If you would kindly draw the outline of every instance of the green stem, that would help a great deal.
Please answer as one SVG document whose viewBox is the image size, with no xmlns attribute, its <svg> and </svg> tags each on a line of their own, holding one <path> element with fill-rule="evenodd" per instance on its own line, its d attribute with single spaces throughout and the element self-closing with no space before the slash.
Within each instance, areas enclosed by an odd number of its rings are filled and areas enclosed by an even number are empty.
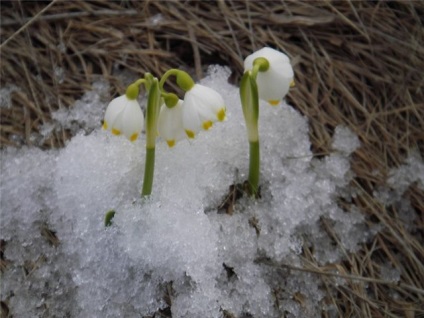
<svg viewBox="0 0 424 318">
<path fill-rule="evenodd" d="M 258 89 L 253 75 L 249 72 L 245 72 L 240 83 L 240 97 L 247 130 L 250 152 L 248 185 L 250 194 L 257 196 L 259 188 L 260 166 L 260 157 L 259 134 L 258 128 L 259 106 Z M 258 71 L 260 66 L 257 62 L 254 68 Z"/>
<path fill-rule="evenodd" d="M 145 167 L 143 185 L 141 196 L 144 197 L 150 195 L 152 191 L 153 179 L 154 175 L 155 153 L 155 145 L 157 133 L 157 120 L 161 102 L 161 98 L 160 93 L 159 84 L 158 80 L 149 74 L 146 74 L 146 78 L 149 88 L 149 92 L 146 113 L 146 152 Z"/>
<path fill-rule="evenodd" d="M 161 91 L 163 91 L 163 87 L 165 82 L 168 78 L 168 77 L 173 75 L 176 76 L 178 75 L 179 70 L 175 69 L 171 69 L 166 72 L 165 73 L 162 77 L 159 84 Z"/>
<path fill-rule="evenodd" d="M 155 148 L 146 148 L 145 170 L 144 175 L 143 186 L 141 196 L 144 197 L 150 195 L 152 191 L 153 181 L 154 176 L 155 154 Z"/>
<path fill-rule="evenodd" d="M 185 72 L 177 69 L 170 69 L 163 75 L 161 79 L 159 84 L 161 91 L 164 91 L 163 87 L 165 83 L 169 76 L 175 76 L 177 85 L 185 92 L 189 91 L 195 84 L 193 80 L 188 73 Z"/>
<path fill-rule="evenodd" d="M 144 84 L 146 83 L 146 79 L 145 78 L 141 78 L 137 80 L 133 83 L 136 84 L 138 86 L 142 85 L 140 84 Z"/>
<path fill-rule="evenodd" d="M 251 194 L 256 196 L 258 192 L 259 183 L 260 169 L 260 151 L 259 140 L 253 142 L 251 141 L 249 142 L 250 150 L 249 173 L 249 175 L 248 180 Z"/>
<path fill-rule="evenodd" d="M 254 64 L 253 69 L 252 67 L 251 75 L 254 81 L 256 82 L 257 75 L 260 69 L 260 65 L 258 64 Z"/>
</svg>

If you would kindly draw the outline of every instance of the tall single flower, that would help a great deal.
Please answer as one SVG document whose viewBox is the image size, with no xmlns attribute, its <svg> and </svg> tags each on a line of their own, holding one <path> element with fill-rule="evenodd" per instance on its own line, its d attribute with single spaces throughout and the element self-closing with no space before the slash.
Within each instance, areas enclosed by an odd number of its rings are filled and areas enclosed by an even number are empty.
<svg viewBox="0 0 424 318">
<path fill-rule="evenodd" d="M 195 84 L 190 89 L 186 91 L 183 104 L 182 115 L 183 126 L 188 138 L 194 138 L 196 134 L 201 130 L 207 130 L 212 127 L 213 123 L 217 121 L 222 121 L 226 119 L 226 108 L 222 96 L 214 90 L 205 86 L 199 84 Z"/>
<path fill-rule="evenodd" d="M 183 101 L 179 99 L 174 106 L 170 107 L 169 108 L 166 104 L 162 104 L 158 119 L 158 123 L 157 123 L 159 135 L 166 141 L 169 147 L 173 147 L 177 141 L 181 140 L 185 138 L 185 133 L 183 125 L 182 115 L 183 107 Z"/>
<path fill-rule="evenodd" d="M 272 105 L 277 105 L 280 101 L 288 92 L 290 87 L 294 86 L 294 80 L 293 82 L 294 73 L 288 56 L 278 51 L 268 47 L 265 47 L 246 57 L 244 64 L 244 71 L 251 71 L 254 67 L 255 61 L 260 61 L 257 59 L 265 59 L 268 63 L 263 71 L 262 69 L 257 73 L 256 82 L 257 82 L 259 98 L 266 101 Z"/>
<path fill-rule="evenodd" d="M 129 93 L 116 98 L 110 102 L 106 110 L 103 124 L 103 128 L 112 132 L 112 134 L 117 135 L 123 134 L 131 141 L 135 141 L 138 137 L 144 125 L 144 117 L 139 104 L 135 98 L 128 97 Z"/>
</svg>

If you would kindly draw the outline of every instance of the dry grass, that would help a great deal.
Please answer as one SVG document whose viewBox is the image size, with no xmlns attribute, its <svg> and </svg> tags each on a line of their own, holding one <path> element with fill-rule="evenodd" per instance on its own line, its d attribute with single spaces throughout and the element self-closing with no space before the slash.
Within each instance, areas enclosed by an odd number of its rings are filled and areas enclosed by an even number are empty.
<svg viewBox="0 0 424 318">
<path fill-rule="evenodd" d="M 401 163 L 412 150 L 424 155 L 424 3 L 404 1 L 390 2 L 370 1 L 364 2 L 230 1 L 159 1 L 121 2 L 99 1 L 88 2 L 57 1 L 41 14 L 48 3 L 24 2 L 1 2 L 1 86 L 15 85 L 20 88 L 11 95 L 11 108 L 1 108 L 1 146 L 32 145 L 31 135 L 37 133 L 42 124 L 49 122 L 51 112 L 60 108 L 69 107 L 101 76 L 111 84 L 111 94 L 122 92 L 126 84 L 114 75 L 118 69 L 127 69 L 141 74 L 147 71 L 159 76 L 170 67 L 183 67 L 201 79 L 206 66 L 215 62 L 233 67 L 233 81 L 241 76 L 243 56 L 267 44 L 288 53 L 292 59 L 296 75 L 296 88 L 290 93 L 289 102 L 310 119 L 310 136 L 316 154 L 329 154 L 331 137 L 335 126 L 342 123 L 350 127 L 360 138 L 363 146 L 354 153 L 353 169 L 357 176 L 353 184 L 361 191 L 352 204 L 360 208 L 370 223 L 380 223 L 383 229 L 356 254 L 345 253 L 345 262 L 320 267 L 314 259 L 312 250 L 304 249 L 304 268 L 291 270 L 306 270 L 316 273 L 329 293 L 324 301 L 334 304 L 342 317 L 418 317 L 424 315 L 424 250 L 423 246 L 424 224 L 424 193 L 414 185 L 404 195 L 410 199 L 417 216 L 413 229 L 408 229 L 400 220 L 395 206 L 386 207 L 372 196 L 374 189 L 385 184 L 388 171 Z M 383 282 L 379 277 L 381 263 L 388 263 L 401 271 L 401 282 L 395 283 Z M 70 135 L 65 130 L 40 145 L 45 148 L 60 147 Z M 334 270 L 346 277 L 347 285 L 336 285 Z M 338 240 L 330 225 L 323 220 L 323 227 L 337 244 Z M 63 78 L 54 74 L 57 68 L 63 69 Z"/>
</svg>

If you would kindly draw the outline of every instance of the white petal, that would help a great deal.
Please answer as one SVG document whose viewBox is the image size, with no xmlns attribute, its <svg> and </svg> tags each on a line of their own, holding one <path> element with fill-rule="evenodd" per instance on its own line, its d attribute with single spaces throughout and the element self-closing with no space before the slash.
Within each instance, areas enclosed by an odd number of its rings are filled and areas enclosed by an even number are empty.
<svg viewBox="0 0 424 318">
<path fill-rule="evenodd" d="M 122 121 L 124 110 L 121 112 L 120 112 L 112 123 L 110 127 L 111 132 L 116 135 L 118 135 L 122 134 L 124 125 L 123 124 L 123 119 Z"/>
<path fill-rule="evenodd" d="M 279 74 L 284 78 L 292 80 L 294 76 L 293 68 L 289 62 L 281 61 L 277 61 L 279 62 L 272 63 L 271 66 L 270 70 L 271 70 Z"/>
<path fill-rule="evenodd" d="M 122 131 L 129 140 L 134 141 L 138 136 L 142 130 L 144 125 L 144 116 L 139 104 L 136 100 L 127 100 L 126 105 L 124 110 L 122 114 Z"/>
<path fill-rule="evenodd" d="M 158 120 L 158 132 L 161 137 L 168 142 L 174 141 L 175 142 L 180 140 L 184 138 L 185 134 L 183 124 L 182 114 L 183 106 L 183 101 L 179 100 L 177 104 L 172 108 L 168 108 L 166 105 L 162 105 L 159 115 Z"/>
<path fill-rule="evenodd" d="M 125 95 L 116 98 L 111 101 L 107 107 L 105 114 L 104 120 L 105 124 L 104 127 L 109 130 L 112 129 L 114 123 L 123 110 L 124 110 L 126 101 L 127 99 Z"/>
<path fill-rule="evenodd" d="M 285 62 L 289 63 L 289 59 L 287 55 L 274 49 L 268 47 L 264 47 L 248 56 L 244 61 L 244 67 L 245 71 L 250 70 L 253 68 L 253 62 L 256 58 L 261 57 L 266 58 L 270 64 L 281 62 Z"/>
<path fill-rule="evenodd" d="M 197 108 L 198 114 L 199 112 L 199 117 L 202 122 L 209 121 L 214 122 L 218 120 L 218 114 L 223 108 L 225 111 L 225 106 L 224 101 L 222 97 L 219 93 L 212 89 L 208 87 L 202 85 L 196 84 L 190 91 L 192 95 L 196 100 Z"/>
<path fill-rule="evenodd" d="M 289 63 L 290 61 L 289 57 L 285 54 L 279 51 L 268 47 L 265 47 L 258 51 L 257 50 L 258 55 L 267 58 L 271 65 L 272 64 L 280 61 L 284 62 Z"/>
<path fill-rule="evenodd" d="M 266 101 L 273 101 L 280 100 L 285 97 L 289 90 L 292 77 L 286 77 L 282 70 L 278 71 L 271 67 L 267 72 L 258 72 L 257 79 L 259 98 Z M 287 66 L 291 68 L 290 64 Z M 285 72 L 286 74 L 289 72 Z"/>
<path fill-rule="evenodd" d="M 194 137 L 194 134 L 198 133 L 201 129 L 201 121 L 198 114 L 196 102 L 196 98 L 191 94 L 192 90 L 189 90 L 185 95 L 182 112 L 183 124 L 184 129 L 189 137 L 192 138 Z M 193 135 L 189 134 L 192 133 Z"/>
<path fill-rule="evenodd" d="M 183 125 L 187 135 L 189 138 L 193 138 L 195 134 L 203 128 L 205 130 L 209 129 L 216 120 L 225 120 L 225 107 L 223 98 L 219 93 L 212 89 L 203 85 L 195 84 L 185 95 L 183 105 Z"/>
</svg>

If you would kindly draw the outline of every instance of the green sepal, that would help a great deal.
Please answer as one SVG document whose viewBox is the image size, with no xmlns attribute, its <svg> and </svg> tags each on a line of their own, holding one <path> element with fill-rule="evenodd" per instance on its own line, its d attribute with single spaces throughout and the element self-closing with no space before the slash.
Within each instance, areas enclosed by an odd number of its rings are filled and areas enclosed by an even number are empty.
<svg viewBox="0 0 424 318">
<path fill-rule="evenodd" d="M 116 214 L 114 210 L 109 210 L 111 211 L 108 211 L 105 215 L 104 221 L 105 227 L 108 227 L 112 225 L 112 221 L 115 215 Z"/>
</svg>

